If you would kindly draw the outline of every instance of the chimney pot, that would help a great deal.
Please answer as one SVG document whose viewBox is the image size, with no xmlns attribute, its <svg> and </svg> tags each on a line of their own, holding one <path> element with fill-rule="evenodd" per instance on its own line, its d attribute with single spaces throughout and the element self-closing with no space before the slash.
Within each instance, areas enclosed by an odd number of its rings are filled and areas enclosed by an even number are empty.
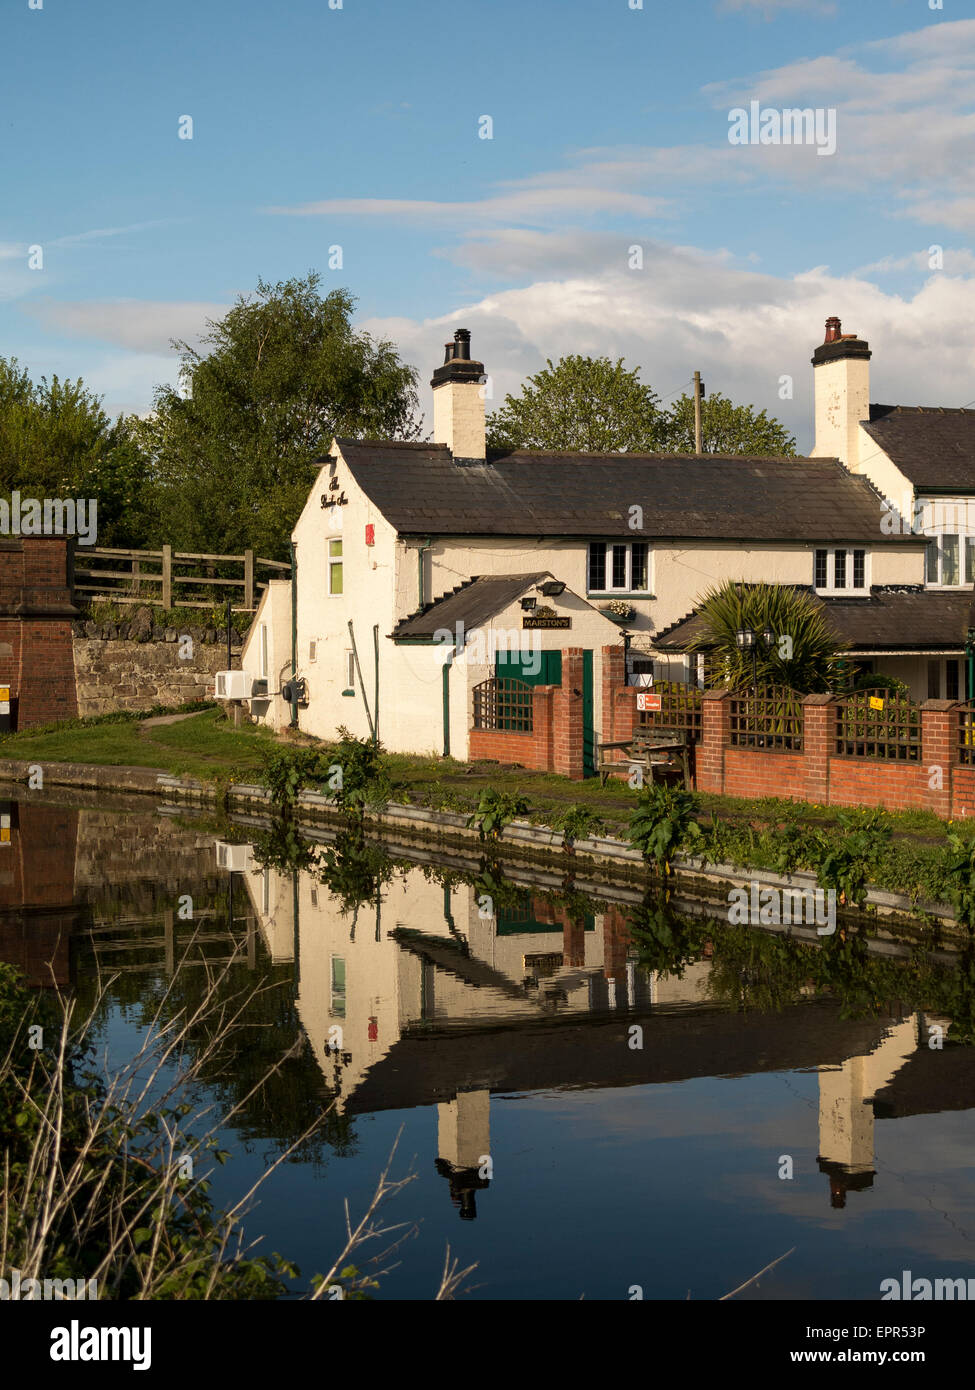
<svg viewBox="0 0 975 1390">
<path fill-rule="evenodd" d="M 839 317 L 832 316 L 826 319 L 826 330 L 824 343 L 830 343 L 839 340 L 842 335 L 841 330 L 841 321 Z"/>
<path fill-rule="evenodd" d="M 459 329 L 455 331 L 454 340 L 454 351 L 453 356 L 455 360 L 470 360 L 470 343 L 471 335 L 469 330 L 463 329 Z"/>
</svg>

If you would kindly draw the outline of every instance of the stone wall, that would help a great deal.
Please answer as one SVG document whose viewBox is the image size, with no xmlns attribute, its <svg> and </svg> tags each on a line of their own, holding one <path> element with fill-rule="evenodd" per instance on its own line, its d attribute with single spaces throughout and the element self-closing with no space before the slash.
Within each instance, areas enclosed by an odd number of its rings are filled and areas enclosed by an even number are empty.
<svg viewBox="0 0 975 1390">
<path fill-rule="evenodd" d="M 76 622 L 73 626 L 73 652 L 78 714 L 83 717 L 116 711 L 143 711 L 155 705 L 174 706 L 191 701 L 213 698 L 214 673 L 227 668 L 226 631 L 189 625 L 178 629 L 153 626 L 149 609 L 137 609 L 130 624 Z M 235 633 L 232 640 L 232 667 L 239 667 L 241 640 Z"/>
</svg>

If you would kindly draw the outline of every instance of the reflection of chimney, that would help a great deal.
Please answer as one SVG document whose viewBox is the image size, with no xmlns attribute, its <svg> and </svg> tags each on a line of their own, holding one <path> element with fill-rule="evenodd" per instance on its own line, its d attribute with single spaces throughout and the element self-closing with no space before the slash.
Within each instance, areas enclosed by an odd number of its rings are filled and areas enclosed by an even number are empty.
<svg viewBox="0 0 975 1390">
<path fill-rule="evenodd" d="M 453 342 L 446 344 L 444 365 L 435 370 L 432 380 L 434 409 L 434 442 L 447 445 L 458 462 L 484 462 L 486 455 L 485 405 L 483 391 L 484 365 L 470 357 L 470 331 L 459 328 L 455 333 Z"/>
<path fill-rule="evenodd" d="M 449 1180 L 451 1201 L 458 1207 L 461 1219 L 472 1220 L 477 1216 L 475 1192 L 490 1187 L 489 1179 L 480 1175 L 481 1165 L 489 1157 L 490 1115 L 490 1091 L 486 1090 L 459 1093 L 451 1102 L 438 1104 L 438 1148 L 437 1171 Z"/>
<path fill-rule="evenodd" d="M 869 419 L 869 362 L 871 353 L 867 342 L 852 334 L 843 334 L 840 318 L 833 316 L 827 319 L 824 342 L 814 351 L 815 443 L 811 452 L 813 457 L 837 457 L 853 471 L 857 471 L 859 460 L 859 423 Z"/>
</svg>

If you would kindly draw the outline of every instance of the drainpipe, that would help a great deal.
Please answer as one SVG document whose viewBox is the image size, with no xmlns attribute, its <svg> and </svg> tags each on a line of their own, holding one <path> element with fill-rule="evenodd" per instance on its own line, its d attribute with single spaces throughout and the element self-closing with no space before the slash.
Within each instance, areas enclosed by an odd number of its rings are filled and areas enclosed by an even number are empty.
<svg viewBox="0 0 975 1390">
<path fill-rule="evenodd" d="M 418 602 L 417 607 L 422 608 L 425 602 L 424 567 L 424 555 L 432 546 L 432 538 L 428 537 L 418 549 Z"/>
<path fill-rule="evenodd" d="M 445 658 L 442 670 L 443 727 L 443 757 L 450 757 L 449 694 L 449 671 L 456 652 L 456 648 L 445 650 Z"/>
<path fill-rule="evenodd" d="M 293 540 L 290 544 L 291 576 L 292 622 L 292 652 L 291 656 L 292 696 L 291 704 L 292 710 L 290 725 L 293 729 L 298 727 L 298 708 L 296 683 L 297 665 L 297 569 L 296 550 Z"/>
</svg>

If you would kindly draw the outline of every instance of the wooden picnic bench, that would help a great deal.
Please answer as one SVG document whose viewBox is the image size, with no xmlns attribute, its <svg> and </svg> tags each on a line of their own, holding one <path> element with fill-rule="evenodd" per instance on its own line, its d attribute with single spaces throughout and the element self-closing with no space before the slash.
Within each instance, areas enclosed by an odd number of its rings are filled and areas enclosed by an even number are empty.
<svg viewBox="0 0 975 1390">
<path fill-rule="evenodd" d="M 640 766 L 652 782 L 656 767 L 682 771 L 684 788 L 689 787 L 688 742 L 686 732 L 639 730 L 628 740 L 599 743 L 597 751 L 597 767 L 603 787 L 611 773 L 627 772 L 634 766 Z M 607 751 L 621 750 L 624 756 L 617 760 L 604 756 Z"/>
</svg>

